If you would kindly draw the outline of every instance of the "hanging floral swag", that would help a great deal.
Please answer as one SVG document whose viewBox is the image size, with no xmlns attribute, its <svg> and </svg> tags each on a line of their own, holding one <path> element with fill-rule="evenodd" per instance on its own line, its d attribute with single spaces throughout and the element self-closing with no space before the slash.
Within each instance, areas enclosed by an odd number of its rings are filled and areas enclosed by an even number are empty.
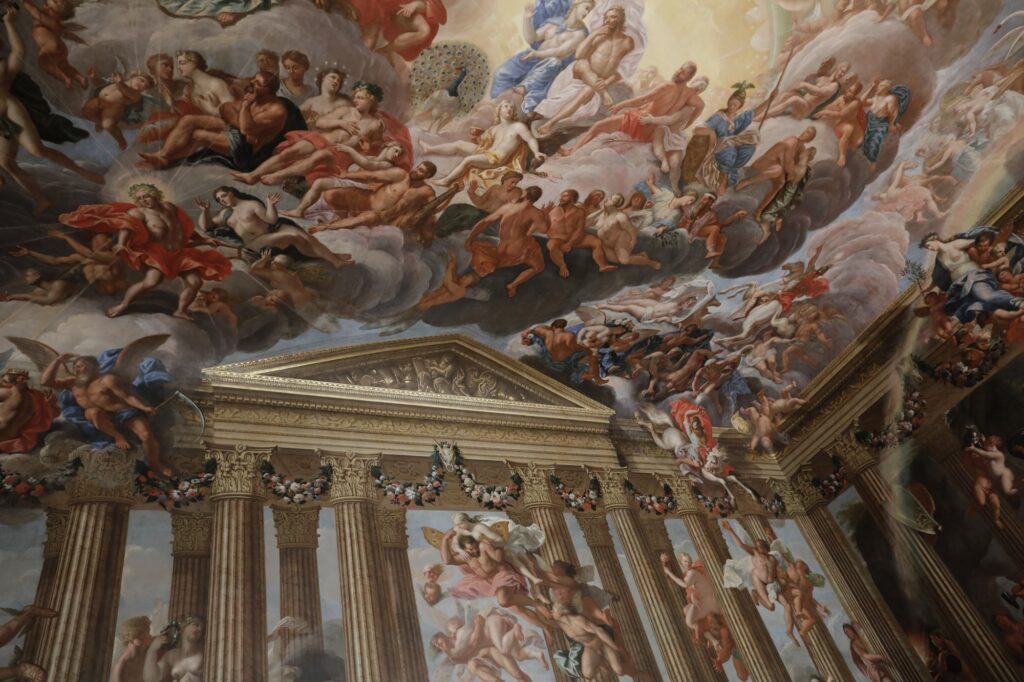
<svg viewBox="0 0 1024 682">
<path fill-rule="evenodd" d="M 503 510 L 520 497 L 523 483 L 518 474 L 512 474 L 511 483 L 503 486 L 485 485 L 478 482 L 473 474 L 463 464 L 460 448 L 452 442 L 443 441 L 435 444 L 430 471 L 420 483 L 406 482 L 396 483 L 377 466 L 371 470 L 375 486 L 381 489 L 387 498 L 394 504 L 405 506 L 421 506 L 435 502 L 446 488 L 445 476 L 449 471 L 457 478 L 464 493 L 487 510 Z"/>
<path fill-rule="evenodd" d="M 207 460 L 202 471 L 190 476 L 180 477 L 176 476 L 166 477 L 159 474 L 150 468 L 148 464 L 140 460 L 136 461 L 135 489 L 137 493 L 145 498 L 147 502 L 160 504 L 165 510 L 170 511 L 202 501 L 212 485 L 216 471 L 216 460 L 212 459 Z"/>
<path fill-rule="evenodd" d="M 640 492 L 629 480 L 625 480 L 623 484 L 626 489 L 634 498 L 643 511 L 660 515 L 667 514 L 675 510 L 677 505 L 672 495 L 671 488 L 667 485 L 663 486 L 664 495 L 651 495 Z"/>
<path fill-rule="evenodd" d="M 61 471 L 54 475 L 41 477 L 29 476 L 13 472 L 8 472 L 0 468 L 0 502 L 6 505 L 11 505 L 28 501 L 37 501 L 45 495 L 65 489 L 65 483 L 75 476 L 83 464 L 80 458 L 75 458 Z"/>
<path fill-rule="evenodd" d="M 591 511 L 598 508 L 598 500 L 601 496 L 600 484 L 596 477 L 592 477 L 584 493 L 577 493 L 573 488 L 568 486 L 556 476 L 552 475 L 550 481 L 556 493 L 561 497 L 567 508 L 577 512 Z"/>
<path fill-rule="evenodd" d="M 838 496 L 846 487 L 847 479 L 847 474 L 844 462 L 839 456 L 832 456 L 833 472 L 822 478 L 814 477 L 811 482 L 826 500 L 831 500 Z"/>
<path fill-rule="evenodd" d="M 311 480 L 298 479 L 278 474 L 270 461 L 264 461 L 261 466 L 261 475 L 265 488 L 272 494 L 284 502 L 298 505 L 317 500 L 330 489 L 332 473 L 331 465 L 325 465 L 321 467 L 319 476 Z"/>
</svg>

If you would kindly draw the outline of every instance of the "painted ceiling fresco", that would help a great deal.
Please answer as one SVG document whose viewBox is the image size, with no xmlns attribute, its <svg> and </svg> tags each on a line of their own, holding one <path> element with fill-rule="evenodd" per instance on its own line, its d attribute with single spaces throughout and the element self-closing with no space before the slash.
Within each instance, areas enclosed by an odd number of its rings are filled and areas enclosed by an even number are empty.
<svg viewBox="0 0 1024 682">
<path fill-rule="evenodd" d="M 688 473 L 706 481 L 712 427 L 736 429 L 755 454 L 775 453 L 787 440 L 779 425 L 806 403 L 801 393 L 902 293 L 913 292 L 924 338 L 957 346 L 960 359 L 919 369 L 954 387 L 976 382 L 992 346 L 1024 340 L 1024 230 L 1013 216 L 992 227 L 984 222 L 1024 178 L 1024 9 L 999 0 L 214 0 L 25 0 L 4 5 L 0 51 L 0 470 L 60 476 L 81 453 L 109 447 L 135 451 L 156 477 L 175 473 L 167 458 L 178 413 L 165 405 L 193 401 L 202 368 L 297 350 L 459 332 L 510 355 L 648 427 Z M 527 400 L 515 388 L 470 381 L 440 355 L 385 372 L 357 365 L 338 369 L 338 382 L 465 395 Z M 958 429 L 984 421 L 985 404 L 965 407 Z M 416 546 L 413 570 L 430 572 L 433 550 Z M 543 680 L 549 663 L 524 652 L 524 667 Z M 914 430 L 912 395 L 898 428 Z M 142 612 L 155 606 L 140 597 L 124 607 Z M 675 447 L 672 434 L 706 448 Z M 899 433 L 864 433 L 884 444 Z"/>
</svg>

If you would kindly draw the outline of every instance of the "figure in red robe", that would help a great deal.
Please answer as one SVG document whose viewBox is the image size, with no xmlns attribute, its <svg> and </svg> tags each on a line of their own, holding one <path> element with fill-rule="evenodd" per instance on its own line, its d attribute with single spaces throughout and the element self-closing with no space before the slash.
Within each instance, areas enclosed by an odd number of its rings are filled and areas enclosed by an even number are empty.
<svg viewBox="0 0 1024 682">
<path fill-rule="evenodd" d="M 9 370 L 0 377 L 0 452 L 9 453 L 22 453 L 32 451 L 39 443 L 41 436 L 50 430 L 55 416 L 55 408 L 51 400 L 41 391 L 29 388 L 28 383 L 29 377 L 27 372 L 16 370 Z"/>
<path fill-rule="evenodd" d="M 367 48 L 380 52 L 386 56 L 397 55 L 407 62 L 413 61 L 431 45 L 439 29 L 447 20 L 447 13 L 442 0 L 346 0 L 361 28 L 364 42 Z"/>
<path fill-rule="evenodd" d="M 829 280 L 824 276 L 832 266 L 826 265 L 810 271 L 778 294 L 783 313 L 787 315 L 794 301 L 800 298 L 814 298 L 829 292 Z"/>
<path fill-rule="evenodd" d="M 77 210 L 60 216 L 60 222 L 73 228 L 116 235 L 115 251 L 134 269 L 144 271 L 143 279 L 129 287 L 120 303 L 108 309 L 107 316 L 114 317 L 120 315 L 141 294 L 157 286 L 166 279 L 180 279 L 184 286 L 173 316 L 191 321 L 188 311 L 204 281 L 222 281 L 231 271 L 230 262 L 216 250 L 195 248 L 199 245 L 217 246 L 216 241 L 198 236 L 191 220 L 183 210 L 163 199 L 162 192 L 154 185 L 142 183 L 131 186 L 129 193 L 135 204 L 119 203 L 80 206 Z"/>
</svg>

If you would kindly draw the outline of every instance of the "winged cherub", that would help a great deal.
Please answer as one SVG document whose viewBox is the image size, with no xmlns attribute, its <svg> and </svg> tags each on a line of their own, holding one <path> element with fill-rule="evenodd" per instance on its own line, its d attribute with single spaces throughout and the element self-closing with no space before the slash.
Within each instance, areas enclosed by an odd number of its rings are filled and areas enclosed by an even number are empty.
<svg viewBox="0 0 1024 682">
<path fill-rule="evenodd" d="M 88 437 L 98 434 L 100 442 L 111 439 L 116 447 L 126 450 L 132 448 L 127 435 L 133 435 L 139 442 L 150 467 L 166 476 L 174 472 L 161 461 L 160 445 L 150 424 L 150 417 L 156 414 L 157 408 L 144 401 L 132 386 L 142 379 L 147 382 L 152 379 L 165 381 L 169 378 L 157 361 L 146 358 L 168 340 L 168 333 L 139 338 L 120 349 L 105 352 L 98 357 L 59 352 L 41 342 L 19 337 L 7 337 L 11 342 L 35 363 L 42 373 L 40 381 L 41 386 L 64 390 L 60 398 L 64 416 Z"/>
</svg>

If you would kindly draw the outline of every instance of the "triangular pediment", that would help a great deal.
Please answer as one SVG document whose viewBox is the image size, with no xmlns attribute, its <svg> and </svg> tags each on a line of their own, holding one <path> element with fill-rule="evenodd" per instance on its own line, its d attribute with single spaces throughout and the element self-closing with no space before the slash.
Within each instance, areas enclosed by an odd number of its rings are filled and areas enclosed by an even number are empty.
<svg viewBox="0 0 1024 682">
<path fill-rule="evenodd" d="M 203 370 L 208 380 L 239 378 L 252 385 L 301 384 L 316 388 L 318 393 L 388 395 L 418 400 L 477 401 L 574 409 L 605 413 L 611 410 L 518 361 L 468 337 L 460 335 L 446 335 L 424 338 L 383 342 L 310 351 L 221 366 Z"/>
</svg>

